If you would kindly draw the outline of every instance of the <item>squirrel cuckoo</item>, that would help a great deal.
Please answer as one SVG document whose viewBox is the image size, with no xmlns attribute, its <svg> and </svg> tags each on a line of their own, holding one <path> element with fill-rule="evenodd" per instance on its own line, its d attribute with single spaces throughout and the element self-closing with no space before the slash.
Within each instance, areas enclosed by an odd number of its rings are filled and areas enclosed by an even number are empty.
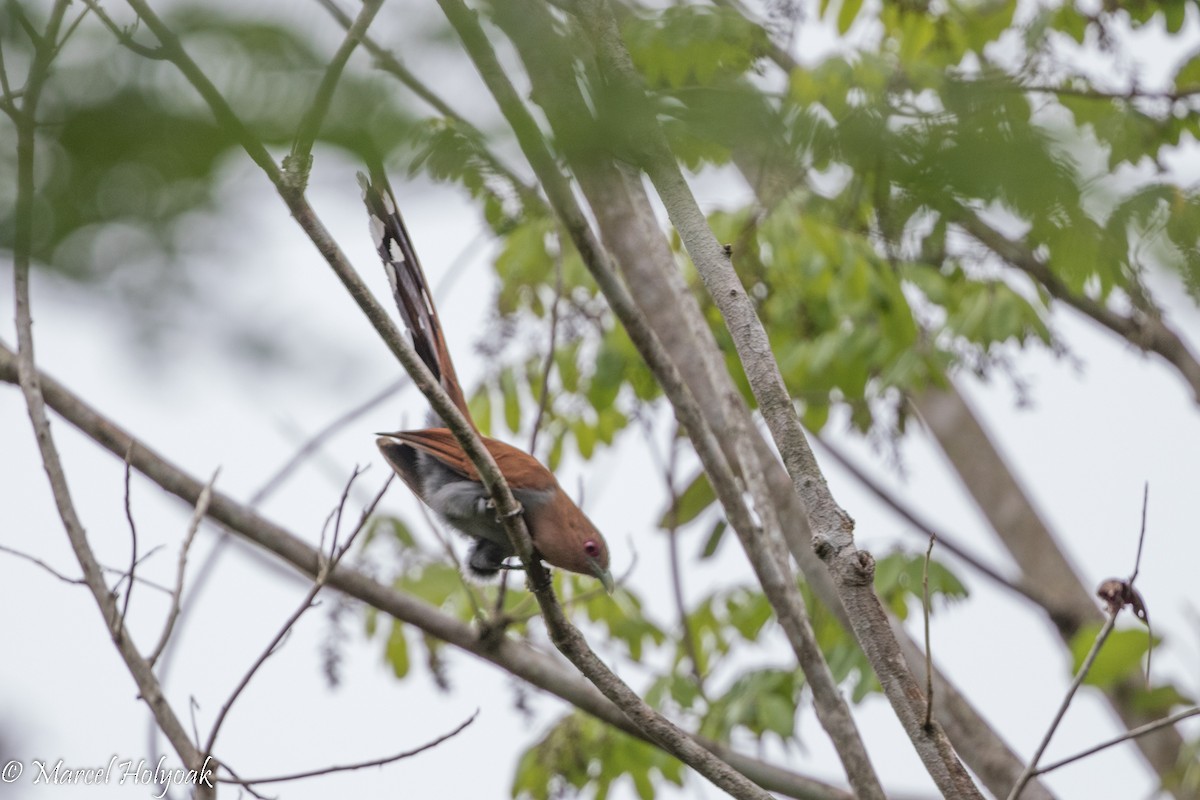
<svg viewBox="0 0 1200 800">
<path fill-rule="evenodd" d="M 473 464 L 442 419 L 431 411 L 431 428 L 378 435 L 377 444 L 386 460 L 411 491 L 450 525 L 475 540 L 467 564 L 477 576 L 491 577 L 509 566 L 504 562 L 515 554 L 492 501 Z M 554 566 L 598 578 L 611 594 L 613 587 L 607 545 L 601 533 L 559 485 L 554 475 L 533 456 L 498 440 L 481 435 L 482 442 L 492 456 L 519 504 L 535 549 L 535 556 Z M 412 336 L 414 349 L 470 424 L 475 427 L 452 363 L 425 277 L 389 187 L 383 177 L 369 178 L 358 174 L 369 216 L 371 232 L 404 322 Z"/>
</svg>

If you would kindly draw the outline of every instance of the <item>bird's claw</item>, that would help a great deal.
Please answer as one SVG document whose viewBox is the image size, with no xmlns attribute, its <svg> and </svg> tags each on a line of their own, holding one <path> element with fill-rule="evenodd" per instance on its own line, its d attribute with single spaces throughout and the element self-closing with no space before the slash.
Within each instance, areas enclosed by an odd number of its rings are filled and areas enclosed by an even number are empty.
<svg viewBox="0 0 1200 800">
<path fill-rule="evenodd" d="M 506 519 L 513 519 L 523 514 L 524 510 L 520 502 L 514 500 L 515 506 L 513 510 L 506 514 L 496 513 L 496 517 L 498 521 L 502 522 Z M 496 505 L 495 500 L 489 497 L 481 502 L 481 512 L 487 510 L 496 511 Z"/>
</svg>

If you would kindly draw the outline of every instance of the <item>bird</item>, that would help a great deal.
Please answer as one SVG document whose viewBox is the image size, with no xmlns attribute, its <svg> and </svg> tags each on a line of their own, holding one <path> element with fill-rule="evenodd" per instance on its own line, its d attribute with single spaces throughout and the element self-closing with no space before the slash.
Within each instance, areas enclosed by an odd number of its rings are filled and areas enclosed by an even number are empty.
<svg viewBox="0 0 1200 800">
<path fill-rule="evenodd" d="M 429 428 L 377 434 L 376 443 L 386 461 L 411 491 L 449 525 L 474 540 L 466 566 L 478 578 L 493 578 L 502 569 L 520 569 L 505 562 L 516 555 L 489 493 L 472 462 L 443 420 L 430 410 Z M 597 578 L 610 594 L 614 588 L 607 544 L 602 534 L 559 484 L 553 473 L 534 457 L 512 445 L 481 435 L 481 441 L 496 463 L 519 505 L 534 547 L 534 556 L 554 567 Z M 369 227 L 402 318 L 410 334 L 415 351 L 472 427 L 478 432 L 454 368 L 426 278 L 385 176 L 379 170 L 369 178 L 360 172 L 358 177 L 369 216 Z"/>
</svg>

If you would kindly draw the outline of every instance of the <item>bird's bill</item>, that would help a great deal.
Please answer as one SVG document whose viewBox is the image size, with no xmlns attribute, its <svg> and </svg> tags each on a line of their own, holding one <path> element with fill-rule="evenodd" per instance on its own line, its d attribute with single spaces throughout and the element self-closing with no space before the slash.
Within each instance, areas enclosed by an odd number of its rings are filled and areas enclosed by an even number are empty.
<svg viewBox="0 0 1200 800">
<path fill-rule="evenodd" d="M 612 595 L 615 590 L 615 583 L 610 571 L 604 568 L 597 563 L 593 562 L 591 566 L 593 573 L 601 582 L 608 594 Z"/>
</svg>

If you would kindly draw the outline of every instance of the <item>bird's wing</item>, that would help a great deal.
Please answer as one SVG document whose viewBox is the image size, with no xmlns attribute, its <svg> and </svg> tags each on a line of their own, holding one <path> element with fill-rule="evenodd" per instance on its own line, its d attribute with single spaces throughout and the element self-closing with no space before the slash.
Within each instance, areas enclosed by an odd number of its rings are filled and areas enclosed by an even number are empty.
<svg viewBox="0 0 1200 800">
<path fill-rule="evenodd" d="M 511 489 L 543 492 L 557 488 L 557 484 L 552 474 L 533 457 L 517 448 L 500 441 L 482 436 L 483 442 L 504 475 Z M 385 436 L 431 456 L 456 473 L 471 480 L 480 481 L 478 472 L 449 429 L 436 428 L 431 429 L 393 433 Z"/>
<path fill-rule="evenodd" d="M 360 171 L 358 177 L 370 218 L 369 223 L 372 237 L 388 277 L 398 309 L 412 337 L 415 350 L 461 412 L 471 421 L 470 413 L 447 348 L 429 287 L 414 248 L 385 177 L 379 172 L 370 179 Z"/>
</svg>

